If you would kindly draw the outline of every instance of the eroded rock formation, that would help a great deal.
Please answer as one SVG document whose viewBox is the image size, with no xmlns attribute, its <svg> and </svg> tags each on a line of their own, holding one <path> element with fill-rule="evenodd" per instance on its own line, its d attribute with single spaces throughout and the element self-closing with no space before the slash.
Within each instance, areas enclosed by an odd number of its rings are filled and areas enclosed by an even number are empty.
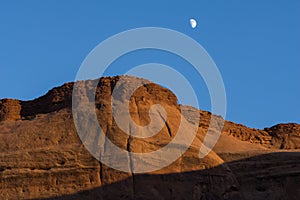
<svg viewBox="0 0 300 200">
<path fill-rule="evenodd" d="M 191 107 L 177 105 L 177 97 L 172 92 L 153 83 L 148 83 L 138 88 L 130 98 L 130 115 L 134 122 L 142 126 L 150 123 L 149 110 L 152 105 L 159 103 L 166 109 L 167 121 L 161 131 L 152 137 L 143 139 L 132 137 L 122 131 L 116 124 L 112 116 L 111 105 L 112 91 L 120 77 L 106 77 L 96 81 L 89 81 L 83 82 L 87 93 L 96 85 L 95 105 L 98 121 L 105 134 L 115 145 L 127 151 L 143 153 L 154 151 L 168 144 L 176 135 L 181 119 L 181 111 L 190 124 L 196 124 L 195 116 L 200 113 L 200 120 L 197 134 L 191 145 L 185 153 L 170 165 L 154 172 L 142 174 L 126 173 L 113 169 L 98 161 L 88 152 L 77 134 L 73 120 L 72 111 L 72 97 L 73 83 L 68 83 L 49 91 L 46 95 L 31 101 L 25 101 L 5 99 L 0 100 L 0 199 L 39 199 L 44 198 L 67 199 L 294 199 L 291 197 L 300 197 L 300 192 L 295 185 L 300 183 L 299 153 L 295 151 L 299 146 L 299 124 L 283 124 L 262 130 L 252 129 L 245 126 L 226 121 L 220 139 L 214 149 L 204 159 L 199 159 L 199 150 L 209 125 L 211 113 L 204 111 L 199 111 Z M 126 82 L 122 86 L 121 95 L 126 92 L 137 79 L 133 77 L 125 77 Z M 279 149 L 293 149 L 293 152 L 282 157 Z M 120 162 L 132 169 L 130 157 Z M 294 195 L 289 195 L 290 188 L 295 188 Z M 212 125 L 216 127 L 221 125 L 217 121 Z"/>
</svg>

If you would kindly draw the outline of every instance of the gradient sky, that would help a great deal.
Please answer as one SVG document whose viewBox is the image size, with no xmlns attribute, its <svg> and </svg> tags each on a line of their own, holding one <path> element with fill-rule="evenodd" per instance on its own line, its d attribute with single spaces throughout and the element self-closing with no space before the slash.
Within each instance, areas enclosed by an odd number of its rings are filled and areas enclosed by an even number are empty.
<svg viewBox="0 0 300 200">
<path fill-rule="evenodd" d="M 122 31 L 138 27 L 155 26 L 173 29 L 188 35 L 197 41 L 206 49 L 217 65 L 223 77 L 227 95 L 227 119 L 236 122 L 245 124 L 251 127 L 262 128 L 285 122 L 295 122 L 300 123 L 300 77 L 300 1 L 294 0 L 264 0 L 242 1 L 238 0 L 218 1 L 147 1 L 110 1 L 106 4 L 96 1 L 62 0 L 28 0 L 24 1 L 6 0 L 0 0 L 0 67 L 1 71 L 0 88 L 0 98 L 15 98 L 25 100 L 32 99 L 44 94 L 51 88 L 73 80 L 83 60 L 94 47 L 107 38 Z M 163 52 L 155 51 L 145 51 L 128 54 L 126 58 L 121 58 L 109 68 L 106 75 L 122 74 L 130 67 L 149 62 L 156 62 L 178 67 L 186 67 L 184 62 L 173 56 Z M 200 108 L 210 110 L 210 102 L 206 87 L 201 78 L 193 75 L 192 71 L 187 70 L 183 73 L 192 81 L 197 82 L 197 96 L 201 99 Z M 188 21 L 190 17 L 197 19 L 199 24 L 195 30 L 191 28 Z"/>
</svg>

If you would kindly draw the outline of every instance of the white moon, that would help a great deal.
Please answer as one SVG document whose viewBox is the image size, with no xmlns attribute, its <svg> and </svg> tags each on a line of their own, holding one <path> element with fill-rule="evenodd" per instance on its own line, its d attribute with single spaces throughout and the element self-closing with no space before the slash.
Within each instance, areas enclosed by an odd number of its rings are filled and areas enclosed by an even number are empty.
<svg viewBox="0 0 300 200">
<path fill-rule="evenodd" d="M 191 18 L 190 20 L 190 24 L 193 29 L 196 28 L 197 24 L 197 21 L 195 19 Z"/>
</svg>

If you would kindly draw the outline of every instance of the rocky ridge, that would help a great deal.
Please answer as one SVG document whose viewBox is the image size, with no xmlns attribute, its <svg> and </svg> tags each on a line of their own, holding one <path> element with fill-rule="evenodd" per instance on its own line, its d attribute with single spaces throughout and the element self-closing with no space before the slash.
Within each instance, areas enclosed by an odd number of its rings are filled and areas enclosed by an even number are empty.
<svg viewBox="0 0 300 200">
<path fill-rule="evenodd" d="M 106 135 L 113 143 L 125 150 L 142 153 L 156 150 L 167 144 L 175 137 L 180 121 L 180 110 L 184 111 L 187 122 L 194 123 L 195 115 L 200 114 L 200 119 L 198 133 L 189 149 L 171 165 L 155 172 L 139 175 L 121 172 L 108 167 L 94 159 L 84 147 L 76 132 L 71 111 L 73 83 L 67 83 L 60 87 L 56 87 L 43 96 L 31 101 L 24 101 L 8 99 L 0 99 L 0 199 L 35 199 L 40 198 L 75 199 L 89 198 L 110 199 L 203 199 L 254 199 L 265 199 L 277 195 L 272 199 L 291 199 L 287 191 L 300 181 L 299 161 L 295 160 L 299 153 L 292 154 L 293 160 L 285 159 L 278 154 L 268 157 L 268 162 L 263 162 L 263 155 L 280 151 L 295 150 L 300 147 L 299 124 L 281 124 L 262 130 L 254 129 L 227 121 L 225 122 L 221 137 L 213 151 L 203 159 L 198 159 L 198 153 L 209 124 L 211 113 L 186 106 L 178 106 L 176 96 L 169 90 L 153 83 L 146 84 L 136 90 L 130 99 L 130 115 L 137 124 L 144 125 L 148 124 L 150 119 L 148 113 L 149 108 L 156 103 L 162 104 L 166 110 L 168 118 L 164 128 L 156 135 L 148 139 L 142 139 L 132 138 L 120 130 L 113 120 L 111 112 L 111 93 L 116 83 L 122 77 L 106 77 L 100 79 L 99 83 L 95 81 L 85 81 L 86 92 L 90 91 L 92 87 L 97 86 L 95 104 L 98 120 Z M 125 77 L 124 91 L 137 79 L 133 77 Z M 262 185 L 258 185 L 257 181 L 263 173 L 265 177 Z M 246 177 L 249 172 L 247 166 L 253 166 L 253 175 Z M 295 188 L 294 196 L 299 197 L 300 191 Z M 280 180 L 278 187 L 273 186 Z M 130 158 L 124 163 L 130 164 Z M 274 161 L 278 167 L 274 169 Z M 287 167 L 289 172 L 283 172 Z M 215 122 L 216 127 L 221 125 Z"/>
</svg>

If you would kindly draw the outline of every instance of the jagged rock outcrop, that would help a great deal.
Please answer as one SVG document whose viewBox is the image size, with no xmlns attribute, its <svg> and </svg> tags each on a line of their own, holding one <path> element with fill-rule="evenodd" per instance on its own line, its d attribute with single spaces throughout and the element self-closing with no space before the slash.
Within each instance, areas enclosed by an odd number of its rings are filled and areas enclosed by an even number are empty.
<svg viewBox="0 0 300 200">
<path fill-rule="evenodd" d="M 21 119 L 21 114 L 20 116 L 21 108 L 20 102 L 19 100 L 9 99 L 4 99 L 0 100 L 0 121 L 13 120 L 17 120 Z"/>
<path fill-rule="evenodd" d="M 300 125 L 295 123 L 290 123 L 286 124 L 280 124 L 273 126 L 269 128 L 265 128 L 264 131 L 268 132 L 272 139 L 272 145 L 278 148 L 283 149 L 300 149 Z"/>
<path fill-rule="evenodd" d="M 153 104 L 161 104 L 165 109 L 167 117 L 166 123 L 159 133 L 149 138 L 138 138 L 130 136 L 122 131 L 117 125 L 112 115 L 112 109 L 111 98 L 113 89 L 120 78 L 125 80 L 119 94 L 121 98 L 139 78 L 121 76 L 101 78 L 99 82 L 90 80 L 83 82 L 85 94 L 91 92 L 92 88 L 97 86 L 95 98 L 95 105 L 98 121 L 105 134 L 115 145 L 127 151 L 142 153 L 154 151 L 168 144 L 176 135 L 181 119 L 181 112 L 189 123 L 198 125 L 198 132 L 192 144 L 185 153 L 169 166 L 153 172 L 144 174 L 125 173 L 111 168 L 96 160 L 85 148 L 75 129 L 72 113 L 72 97 L 73 83 L 68 83 L 50 90 L 46 95 L 31 101 L 10 100 L 8 99 L 0 100 L 0 199 L 39 199 L 43 198 L 66 199 L 268 199 L 292 199 L 290 195 L 286 194 L 294 184 L 298 184 L 300 179 L 299 164 L 299 154 L 295 152 L 290 155 L 294 160 L 282 159 L 279 153 L 265 158 L 265 154 L 270 155 L 282 148 L 287 149 L 298 149 L 299 124 L 278 125 L 264 130 L 252 129 L 245 126 L 226 121 L 220 138 L 213 151 L 204 158 L 199 160 L 199 150 L 208 128 L 211 116 L 211 112 L 199 111 L 191 107 L 178 105 L 176 96 L 167 89 L 147 81 L 133 93 L 129 100 L 130 116 L 135 123 L 144 126 L 150 123 L 149 110 Z M 132 169 L 130 156 L 123 163 Z M 212 125 L 217 128 L 221 125 L 216 119 Z M 97 139 L 95 135 L 85 141 L 91 142 Z M 200 113 L 200 122 L 194 119 Z M 296 191 L 294 196 L 299 197 L 300 193 Z M 122 112 L 117 113 L 122 117 Z"/>
<path fill-rule="evenodd" d="M 222 133 L 223 133 L 229 136 L 232 136 L 242 141 L 246 141 L 255 144 L 260 144 L 267 148 L 276 149 L 300 149 L 300 125 L 295 123 L 281 124 L 275 125 L 269 128 L 265 128 L 262 130 L 248 127 L 244 125 L 228 121 L 225 121 L 223 127 Z M 206 130 L 209 126 L 212 114 L 210 112 L 199 110 L 189 106 L 182 106 L 183 110 L 189 118 L 186 119 L 193 123 L 193 121 L 195 118 L 195 113 L 199 113 L 201 118 L 200 119 L 199 128 Z M 220 124 L 214 122 L 213 126 L 220 127 Z"/>
</svg>

